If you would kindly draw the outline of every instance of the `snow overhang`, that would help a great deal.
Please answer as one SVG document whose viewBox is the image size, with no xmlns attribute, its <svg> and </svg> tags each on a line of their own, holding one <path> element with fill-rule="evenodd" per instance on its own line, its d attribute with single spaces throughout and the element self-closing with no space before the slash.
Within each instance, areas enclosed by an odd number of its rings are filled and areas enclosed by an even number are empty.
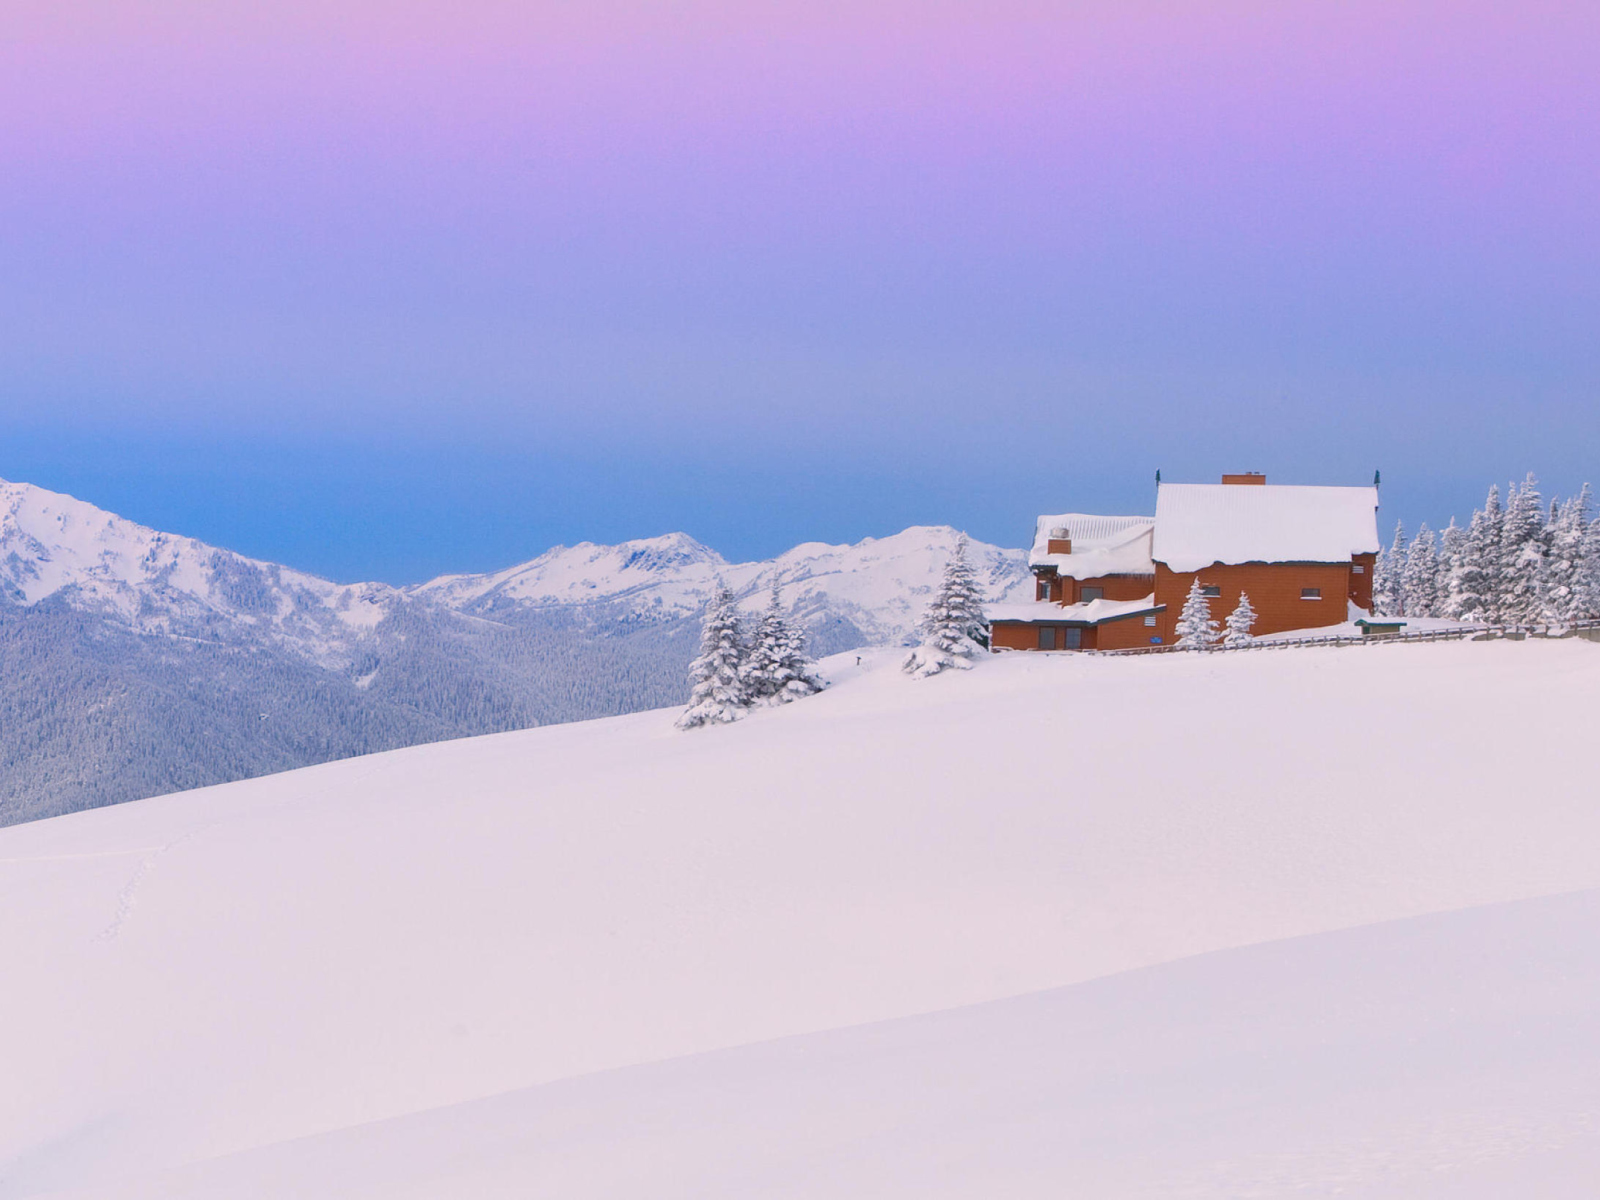
<svg viewBox="0 0 1600 1200">
<path fill-rule="evenodd" d="M 1145 516 L 1110 516 L 1076 513 L 1041 515 L 1037 520 L 1035 541 L 1029 555 L 1029 566 L 1036 571 L 1052 569 L 1061 576 L 1081 580 L 1113 575 L 1154 575 L 1154 566 L 1151 556 L 1152 518 Z M 1050 553 L 1051 541 L 1070 541 L 1071 553 Z"/>
<path fill-rule="evenodd" d="M 1130 601 L 1097 600 L 1066 606 L 1048 601 L 1017 604 L 992 604 L 985 610 L 992 624 L 1043 624 L 1091 626 L 1165 611 L 1165 605 L 1155 604 L 1153 594 L 1142 599 Z"/>
</svg>

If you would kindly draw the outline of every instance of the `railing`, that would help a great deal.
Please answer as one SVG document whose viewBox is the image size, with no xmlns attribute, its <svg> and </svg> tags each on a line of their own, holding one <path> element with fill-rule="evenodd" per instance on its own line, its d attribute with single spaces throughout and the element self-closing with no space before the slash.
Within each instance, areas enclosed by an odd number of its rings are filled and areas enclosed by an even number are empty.
<svg viewBox="0 0 1600 1200">
<path fill-rule="evenodd" d="M 1507 639 L 1580 637 L 1600 641 L 1600 619 L 1588 619 L 1564 624 L 1484 624 L 1450 628 L 1391 633 L 1283 639 L 1257 639 L 1234 645 L 1215 644 L 1197 651 L 1204 653 L 1264 650 L 1292 647 L 1366 645 L 1465 640 L 1479 641 Z M 1142 655 L 1194 651 L 1174 643 L 1153 646 L 1087 651 L 1101 655 Z"/>
</svg>

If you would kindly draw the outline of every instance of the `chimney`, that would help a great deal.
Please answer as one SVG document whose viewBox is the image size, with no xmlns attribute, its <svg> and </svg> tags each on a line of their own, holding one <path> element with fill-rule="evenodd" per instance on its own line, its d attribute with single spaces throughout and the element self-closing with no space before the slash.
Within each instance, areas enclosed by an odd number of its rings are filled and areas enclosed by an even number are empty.
<svg viewBox="0 0 1600 1200">
<path fill-rule="evenodd" d="M 1265 475 L 1258 472 L 1244 472 L 1246 473 L 1223 474 L 1221 479 L 1222 485 L 1263 485 L 1267 482 Z"/>
<path fill-rule="evenodd" d="M 1057 527 L 1049 530 L 1047 541 L 1047 554 L 1072 554 L 1072 546 L 1069 528 Z"/>
</svg>

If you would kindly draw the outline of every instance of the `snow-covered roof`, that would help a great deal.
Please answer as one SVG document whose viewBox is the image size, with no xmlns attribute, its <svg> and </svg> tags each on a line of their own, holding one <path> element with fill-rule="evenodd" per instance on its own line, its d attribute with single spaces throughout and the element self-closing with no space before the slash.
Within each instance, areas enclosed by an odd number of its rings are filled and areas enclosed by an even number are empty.
<svg viewBox="0 0 1600 1200">
<path fill-rule="evenodd" d="M 990 622 L 1002 622 L 1050 624 L 1083 624 L 1094 625 L 1113 620 L 1159 611 L 1163 606 L 1155 605 L 1153 595 L 1131 601 L 1112 601 L 1101 599 L 1065 606 L 1048 600 L 1025 603 L 991 604 L 985 609 Z"/>
<path fill-rule="evenodd" d="M 1039 516 L 1036 525 L 1036 536 L 1029 557 L 1029 567 L 1053 566 L 1061 576 L 1080 580 L 1120 574 L 1153 575 L 1154 567 L 1151 557 L 1152 518 L 1145 516 L 1110 516 L 1074 513 Z M 1049 554 L 1048 543 L 1054 537 L 1071 539 L 1072 554 Z"/>
<path fill-rule="evenodd" d="M 1376 487 L 1259 485 L 1160 484 L 1158 491 L 1151 556 L 1177 572 L 1195 571 L 1211 565 L 1256 562 L 1348 562 L 1353 554 L 1375 553 L 1380 549 L 1376 519 L 1378 496 Z"/>
</svg>

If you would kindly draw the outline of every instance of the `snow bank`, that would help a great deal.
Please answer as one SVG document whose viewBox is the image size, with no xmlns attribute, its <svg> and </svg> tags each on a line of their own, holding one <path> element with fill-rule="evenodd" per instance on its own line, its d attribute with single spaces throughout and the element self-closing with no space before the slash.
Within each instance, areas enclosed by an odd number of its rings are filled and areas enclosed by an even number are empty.
<svg viewBox="0 0 1600 1200">
<path fill-rule="evenodd" d="M 382 1130 L 275 1160 L 291 1173 L 322 1162 L 318 1185 L 276 1194 L 639 1195 L 629 1164 L 660 1168 L 657 1194 L 715 1194 L 719 1156 L 734 1173 L 770 1143 L 744 1195 L 887 1194 L 900 1164 L 936 1165 L 971 1144 L 973 1167 L 1019 1164 L 966 1194 L 1074 1194 L 1053 1145 L 1073 1146 L 1076 1115 L 1125 1097 L 1083 1129 L 1103 1131 L 1105 1154 L 1158 1165 L 1175 1120 L 1191 1149 L 1318 1154 L 1314 1112 L 1299 1127 L 1268 1120 L 1271 1088 L 1229 1117 L 1237 1089 L 1268 1072 L 1277 1045 L 1292 1068 L 1348 979 L 1339 960 L 1211 1046 L 1209 1017 L 1183 1025 L 1191 988 L 1126 1007 L 1131 1024 L 1104 1034 L 1074 1017 L 952 1016 L 700 1064 L 643 1065 L 1086 982 L 1191 955 L 1409 916 L 1600 886 L 1588 760 L 1592 715 L 1600 701 L 1600 648 L 1578 640 L 1143 658 L 1006 655 L 978 670 L 916 682 L 897 672 L 892 654 L 831 664 L 841 682 L 824 694 L 728 727 L 679 733 L 668 711 L 418 748 L 0 830 L 0 1198 L 147 1178 L 124 1195 L 183 1194 L 164 1173 L 202 1160 L 532 1089 L 531 1108 L 468 1109 L 416 1133 L 418 1157 L 399 1156 Z M 1463 1033 L 1418 1062 L 1437 1066 L 1396 1102 L 1451 1095 Z M 1510 1092 L 1483 1120 L 1525 1118 L 1538 1145 L 1569 1095 L 1525 1106 Z M 1037 1073 L 990 1052 L 1010 1026 L 1040 1056 Z M 1194 995 L 1246 996 L 1257 975 L 1223 972 Z M 1139 1058 L 1065 1071 L 1102 1044 Z M 191 1194 L 247 1195 L 269 1172 Z M 1165 1079 L 1188 1082 L 1151 1115 Z M 1196 1124 L 1216 1123 L 1221 1141 L 1194 1142 Z"/>
</svg>

